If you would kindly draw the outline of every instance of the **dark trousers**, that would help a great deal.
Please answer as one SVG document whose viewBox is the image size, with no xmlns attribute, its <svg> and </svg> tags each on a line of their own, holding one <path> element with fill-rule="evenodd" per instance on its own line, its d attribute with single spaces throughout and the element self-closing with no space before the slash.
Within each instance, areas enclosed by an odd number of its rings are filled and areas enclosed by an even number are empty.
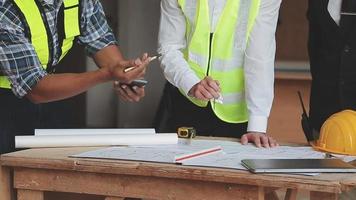
<svg viewBox="0 0 356 200">
<path fill-rule="evenodd" d="M 14 141 L 15 135 L 32 135 L 35 127 L 39 127 L 39 120 L 40 106 L 33 104 L 26 99 L 19 99 L 13 95 L 11 91 L 9 90 L 0 89 L 0 137 L 0 153 L 7 153 L 15 150 L 15 143 Z"/>
<path fill-rule="evenodd" d="M 221 120 L 215 115 L 212 109 L 210 104 L 206 107 L 200 107 L 195 105 L 179 92 L 179 90 L 168 82 L 165 86 L 163 95 L 155 120 L 154 124 L 156 131 L 161 133 L 168 132 L 176 132 L 179 127 L 186 126 L 190 126 L 195 128 L 197 132 L 197 135 L 204 136 L 229 137 L 235 137 L 239 138 L 246 133 L 247 123 L 228 123 Z"/>
<path fill-rule="evenodd" d="M 32 103 L 26 98 L 19 99 L 9 90 L 4 89 L 0 89 L 0 154 L 11 152 L 15 150 L 15 136 L 20 135 L 34 135 L 34 129 L 41 128 L 73 128 L 76 127 L 67 122 L 69 118 L 68 116 L 67 118 L 68 112 L 66 109 L 66 105 L 58 104 L 59 103 L 37 104 L 37 105 Z"/>
</svg>

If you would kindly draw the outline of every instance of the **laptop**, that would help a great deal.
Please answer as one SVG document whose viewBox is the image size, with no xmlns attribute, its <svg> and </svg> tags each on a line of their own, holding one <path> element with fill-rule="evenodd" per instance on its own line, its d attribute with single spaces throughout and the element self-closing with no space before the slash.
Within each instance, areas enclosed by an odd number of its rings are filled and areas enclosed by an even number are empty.
<svg viewBox="0 0 356 200">
<path fill-rule="evenodd" d="M 322 172 L 335 173 L 346 173 L 356 172 L 356 167 L 350 164 L 339 159 L 244 159 L 241 164 L 246 167 L 250 171 L 254 173 L 318 173 Z"/>
</svg>

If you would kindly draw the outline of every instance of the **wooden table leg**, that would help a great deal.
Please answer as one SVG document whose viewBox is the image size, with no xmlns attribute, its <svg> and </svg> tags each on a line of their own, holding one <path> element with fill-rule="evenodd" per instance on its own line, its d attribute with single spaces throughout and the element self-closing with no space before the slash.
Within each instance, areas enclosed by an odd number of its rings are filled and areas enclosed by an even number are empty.
<svg viewBox="0 0 356 200">
<path fill-rule="evenodd" d="M 264 188 L 264 198 L 267 200 L 279 200 L 279 198 L 276 191 L 280 188 Z"/>
<path fill-rule="evenodd" d="M 265 188 L 260 186 L 259 188 L 258 186 L 258 200 L 265 200 L 265 191 L 266 189 Z"/>
<path fill-rule="evenodd" d="M 123 200 L 126 198 L 118 197 L 106 197 L 105 200 Z"/>
<path fill-rule="evenodd" d="M 44 200 L 44 193 L 43 191 L 39 191 L 29 190 L 18 189 L 17 192 L 17 196 L 18 200 Z"/>
<path fill-rule="evenodd" d="M 311 191 L 310 194 L 310 200 L 337 200 L 338 198 L 338 194 L 334 193 L 318 192 Z"/>
<path fill-rule="evenodd" d="M 11 171 L 8 167 L 4 167 L 0 165 L 0 199 L 14 199 L 13 194 L 13 190 L 11 186 L 12 181 L 11 178 Z"/>
<path fill-rule="evenodd" d="M 296 200 L 297 198 L 297 189 L 292 189 L 288 188 L 286 192 L 285 199 L 286 200 Z"/>
<path fill-rule="evenodd" d="M 105 200 L 123 200 L 126 198 L 118 197 L 106 197 Z"/>
</svg>

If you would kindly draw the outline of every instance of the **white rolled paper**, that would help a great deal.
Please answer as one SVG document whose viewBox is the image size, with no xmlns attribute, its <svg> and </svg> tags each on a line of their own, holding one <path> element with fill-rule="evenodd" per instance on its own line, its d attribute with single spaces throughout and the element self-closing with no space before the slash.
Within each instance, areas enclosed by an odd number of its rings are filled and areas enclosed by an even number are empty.
<svg viewBox="0 0 356 200">
<path fill-rule="evenodd" d="M 145 128 L 140 129 L 128 128 L 123 128 L 119 129 L 118 128 L 114 129 L 35 129 L 35 135 L 37 136 L 52 135 L 96 135 L 105 134 L 109 135 L 122 134 L 155 134 L 155 129 L 151 128 L 143 129 Z"/>
<path fill-rule="evenodd" d="M 16 148 L 40 148 L 63 147 L 71 147 L 94 146 L 103 146 L 126 145 L 148 145 L 171 144 L 178 144 L 178 138 L 176 133 L 161 133 L 159 134 L 131 134 L 109 135 L 105 134 L 97 135 L 55 135 L 51 136 L 47 135 L 39 136 L 15 136 L 15 144 Z"/>
</svg>

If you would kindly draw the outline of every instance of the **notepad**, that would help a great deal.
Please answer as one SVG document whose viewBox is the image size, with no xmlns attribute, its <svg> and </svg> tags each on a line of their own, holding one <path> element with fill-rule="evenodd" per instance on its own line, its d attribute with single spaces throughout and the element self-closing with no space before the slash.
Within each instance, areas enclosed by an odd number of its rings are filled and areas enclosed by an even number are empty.
<svg viewBox="0 0 356 200">
<path fill-rule="evenodd" d="M 246 167 L 250 171 L 254 173 L 321 173 L 319 172 L 337 173 L 356 172 L 356 167 L 339 159 L 246 159 L 242 161 L 242 165 Z"/>
</svg>

